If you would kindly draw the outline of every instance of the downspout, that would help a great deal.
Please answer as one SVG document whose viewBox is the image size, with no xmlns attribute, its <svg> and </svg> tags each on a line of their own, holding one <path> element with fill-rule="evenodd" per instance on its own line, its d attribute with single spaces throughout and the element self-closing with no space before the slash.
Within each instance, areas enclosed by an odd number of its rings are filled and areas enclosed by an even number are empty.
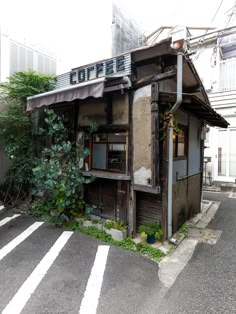
<svg viewBox="0 0 236 314">
<path fill-rule="evenodd" d="M 168 127 L 169 132 L 168 141 L 168 238 L 171 238 L 172 234 L 172 194 L 173 186 L 172 188 L 173 182 L 173 115 L 170 119 L 169 124 L 169 129 Z M 177 98 L 175 103 L 169 113 L 173 114 L 177 111 L 180 106 L 182 102 L 182 87 L 183 65 L 183 53 L 178 51 L 177 56 Z"/>
</svg>

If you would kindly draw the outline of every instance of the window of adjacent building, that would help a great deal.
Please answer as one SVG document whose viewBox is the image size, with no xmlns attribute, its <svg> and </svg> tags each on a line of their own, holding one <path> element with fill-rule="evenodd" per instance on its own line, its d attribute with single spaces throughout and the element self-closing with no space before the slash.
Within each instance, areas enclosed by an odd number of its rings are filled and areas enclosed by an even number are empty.
<svg viewBox="0 0 236 314">
<path fill-rule="evenodd" d="M 187 155 L 187 131 L 186 127 L 182 126 L 181 125 L 180 130 L 178 133 L 174 132 L 173 139 L 173 155 L 175 158 L 182 157 L 186 157 Z"/>
<path fill-rule="evenodd" d="M 127 157 L 126 159 L 127 145 L 127 134 L 122 132 L 120 133 L 98 133 L 93 135 L 92 142 L 92 168 L 100 170 L 107 170 L 117 172 L 126 172 L 126 163 Z"/>
<path fill-rule="evenodd" d="M 219 130 L 218 141 L 218 175 L 221 176 L 226 176 L 227 155 L 227 131 L 225 130 Z"/>
</svg>

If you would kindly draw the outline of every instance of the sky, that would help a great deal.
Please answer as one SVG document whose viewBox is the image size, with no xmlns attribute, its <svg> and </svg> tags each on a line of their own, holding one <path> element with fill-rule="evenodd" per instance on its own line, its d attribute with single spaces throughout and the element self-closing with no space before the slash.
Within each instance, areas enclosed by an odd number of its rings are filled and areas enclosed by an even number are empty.
<svg viewBox="0 0 236 314">
<path fill-rule="evenodd" d="M 7 32 L 20 41 L 24 40 L 26 44 L 30 44 L 37 48 L 53 55 L 59 60 L 59 72 L 65 72 L 75 67 L 105 58 L 109 53 L 108 48 L 110 30 L 107 26 L 111 10 L 111 0 L 42 0 L 38 1 L 34 0 L 0 0 L 0 23 L 2 30 Z M 147 34 L 158 28 L 160 26 L 167 25 L 208 26 L 226 27 L 227 23 L 231 11 L 227 13 L 234 5 L 235 0 L 149 0 L 143 1 L 139 0 L 118 0 L 125 13 L 133 18 L 142 25 L 143 30 Z M 216 13 L 216 18 L 212 21 Z"/>
</svg>

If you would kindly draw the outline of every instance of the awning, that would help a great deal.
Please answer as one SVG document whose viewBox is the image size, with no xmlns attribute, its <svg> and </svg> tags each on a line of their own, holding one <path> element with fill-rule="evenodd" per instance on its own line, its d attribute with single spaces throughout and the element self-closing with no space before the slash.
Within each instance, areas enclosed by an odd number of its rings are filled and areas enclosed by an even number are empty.
<svg viewBox="0 0 236 314">
<path fill-rule="evenodd" d="M 197 117 L 202 120 L 207 121 L 205 122 L 211 126 L 215 126 L 223 128 L 227 128 L 229 124 L 223 117 L 219 114 L 210 106 L 205 103 L 200 99 L 194 95 L 190 94 L 183 93 L 182 96 L 183 100 L 181 106 L 179 107 L 183 109 L 186 111 L 190 112 Z M 176 93 L 170 92 L 161 92 L 160 95 L 160 101 L 163 102 L 167 103 L 172 102 L 170 103 L 175 103 L 176 99 Z"/>
<path fill-rule="evenodd" d="M 189 111 L 193 114 L 206 121 L 206 123 L 210 125 L 211 126 L 216 126 L 222 128 L 227 128 L 229 124 L 225 119 L 212 108 L 195 96 L 191 96 L 192 101 L 191 103 L 187 103 L 183 102 L 182 107 L 183 108 Z M 184 96 L 183 99 L 187 98 L 188 97 Z"/>
<path fill-rule="evenodd" d="M 49 92 L 43 93 L 33 96 L 27 98 L 27 112 L 43 106 L 48 106 L 57 103 L 66 102 L 70 102 L 76 99 L 84 99 L 90 97 L 98 98 L 103 96 L 104 89 L 105 77 L 82 83 L 76 85 L 61 89 L 54 90 Z"/>
</svg>

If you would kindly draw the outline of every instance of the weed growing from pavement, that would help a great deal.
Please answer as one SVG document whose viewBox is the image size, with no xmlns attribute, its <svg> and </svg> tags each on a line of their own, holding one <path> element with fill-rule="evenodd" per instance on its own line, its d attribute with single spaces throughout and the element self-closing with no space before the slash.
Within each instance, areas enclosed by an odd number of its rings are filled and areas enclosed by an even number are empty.
<svg viewBox="0 0 236 314">
<path fill-rule="evenodd" d="M 73 230 L 74 231 L 78 231 L 89 236 L 96 238 L 100 240 L 118 247 L 120 247 L 129 251 L 136 252 L 148 257 L 154 261 L 160 261 L 165 255 L 160 249 L 152 247 L 152 246 L 146 243 L 140 243 L 136 244 L 132 238 L 128 237 L 121 241 L 117 241 L 113 239 L 111 235 L 107 234 L 105 231 L 99 230 L 95 227 L 84 227 L 79 224 L 81 223 L 74 222 L 70 222 L 65 224 L 66 227 Z"/>
<path fill-rule="evenodd" d="M 184 224 L 180 227 L 179 232 L 185 235 L 186 236 L 188 236 L 189 226 L 186 224 Z"/>
<path fill-rule="evenodd" d="M 141 254 L 149 258 L 154 261 L 159 262 L 165 255 L 160 249 L 152 247 L 152 246 L 146 243 L 136 243 L 132 238 L 128 237 L 121 241 L 114 240 L 111 235 L 107 234 L 105 231 L 97 229 L 97 228 L 92 226 L 90 227 L 86 227 L 82 226 L 80 222 L 77 222 L 73 220 L 68 221 L 62 217 L 58 218 L 57 216 L 55 217 L 50 216 L 45 213 L 42 214 L 42 211 L 39 211 L 33 207 L 29 213 L 34 216 L 40 218 L 45 221 L 55 224 L 57 227 L 61 227 L 65 226 L 65 227 L 74 231 L 82 233 L 110 244 L 127 250 Z"/>
</svg>

